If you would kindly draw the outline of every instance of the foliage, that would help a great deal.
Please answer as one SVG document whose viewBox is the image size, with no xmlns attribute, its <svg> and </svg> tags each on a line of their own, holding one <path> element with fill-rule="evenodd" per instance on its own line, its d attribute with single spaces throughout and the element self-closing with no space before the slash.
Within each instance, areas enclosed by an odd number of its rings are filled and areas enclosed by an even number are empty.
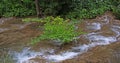
<svg viewBox="0 0 120 63">
<path fill-rule="evenodd" d="M 116 7 L 114 7 L 113 10 L 113 12 L 116 16 L 116 18 L 120 19 L 120 8 Z"/>
<path fill-rule="evenodd" d="M 70 5 L 73 7 L 73 11 L 72 9 L 71 12 L 68 13 L 67 17 L 70 18 L 92 18 L 98 15 L 100 15 L 104 13 L 105 11 L 110 10 L 110 6 L 111 4 L 110 0 L 75 0 L 74 2 L 73 0 L 73 5 Z"/>
<path fill-rule="evenodd" d="M 112 10 L 114 14 L 115 14 L 118 19 L 120 19 L 120 0 L 115 0 L 111 3 L 115 6 L 112 6 Z"/>
<path fill-rule="evenodd" d="M 35 8 L 34 4 L 32 0 L 23 0 L 23 2 L 20 0 L 1 0 L 0 5 L 0 13 L 1 11 L 0 15 L 3 16 L 7 17 L 14 16 L 21 16 L 19 17 L 31 15 L 35 14 Z"/>
<path fill-rule="evenodd" d="M 42 22 L 42 19 L 38 18 L 25 18 L 21 20 L 24 22 Z"/>
<path fill-rule="evenodd" d="M 42 9 L 41 9 L 44 15 L 56 15 L 58 10 L 57 9 L 59 8 L 57 8 L 59 5 L 57 1 L 58 0 L 40 0 L 39 3 L 40 1 L 39 5 L 40 5 Z"/>
<path fill-rule="evenodd" d="M 50 17 L 42 18 L 25 18 L 21 20 L 24 22 L 49 22 L 52 18 L 52 16 L 48 16 Z"/>
<path fill-rule="evenodd" d="M 76 18 L 80 18 L 78 19 L 85 18 L 93 18 L 97 16 L 97 15 L 101 15 L 102 14 L 106 11 L 112 11 L 119 19 L 120 13 L 119 14 L 120 10 L 120 0 L 39 0 L 40 9 L 43 15 L 57 16 L 61 16 L 65 18 L 71 18 L 69 19 Z M 34 0 L 1 0 L 0 5 L 0 16 L 7 16 L 5 17 L 14 16 L 21 16 L 19 17 L 23 16 L 34 15 L 36 14 L 35 8 L 35 5 Z"/>
<path fill-rule="evenodd" d="M 75 31 L 75 26 L 67 21 L 70 21 L 68 20 L 64 20 L 63 18 L 57 17 L 56 18 L 52 17 L 45 18 L 47 19 L 47 22 L 44 26 L 44 30 L 43 34 L 38 37 L 37 37 L 34 39 L 33 39 L 32 43 L 35 43 L 40 41 L 41 40 L 46 40 L 44 39 L 51 40 L 56 40 L 62 43 L 62 44 L 71 42 L 71 41 L 75 40 L 78 35 L 81 34 L 82 34 L 82 32 L 78 33 Z"/>
</svg>

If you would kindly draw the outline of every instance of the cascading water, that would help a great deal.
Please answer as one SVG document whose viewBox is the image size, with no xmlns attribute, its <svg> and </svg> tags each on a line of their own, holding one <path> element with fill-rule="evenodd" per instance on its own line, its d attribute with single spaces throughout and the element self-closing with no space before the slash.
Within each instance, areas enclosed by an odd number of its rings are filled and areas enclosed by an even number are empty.
<svg viewBox="0 0 120 63">
<path fill-rule="evenodd" d="M 101 24 L 99 23 L 90 23 L 92 24 L 88 23 L 87 29 L 94 30 L 100 30 L 101 28 Z"/>
<path fill-rule="evenodd" d="M 104 19 L 106 23 L 102 23 L 96 22 L 98 23 L 94 22 L 86 24 L 87 27 L 86 28 L 90 30 L 94 30 L 93 31 L 93 32 L 91 33 L 90 33 L 83 35 L 85 38 L 89 40 L 90 41 L 86 44 L 81 44 L 71 48 L 71 49 L 66 50 L 68 51 L 61 52 L 58 54 L 54 54 L 55 50 L 53 49 L 51 53 L 54 53 L 52 54 L 46 54 L 45 51 L 46 50 L 44 50 L 37 52 L 33 51 L 35 52 L 29 50 L 29 48 L 25 49 L 24 48 L 22 52 L 15 52 L 15 56 L 14 54 L 15 60 L 17 60 L 17 63 L 29 63 L 30 60 L 37 57 L 38 58 L 42 58 L 49 62 L 51 61 L 54 62 L 60 62 L 64 60 L 74 58 L 76 56 L 86 52 L 90 49 L 99 45 L 107 45 L 117 41 L 117 37 L 120 36 L 120 26 L 112 26 L 111 24 L 111 30 L 117 35 L 113 36 L 104 36 L 99 34 L 99 32 L 95 32 L 94 31 L 96 31 L 97 30 L 101 30 L 100 32 L 103 33 L 101 31 L 103 31 L 105 31 L 100 29 L 102 29 L 102 26 L 109 25 L 109 20 L 107 17 Z M 81 38 L 80 36 L 79 38 Z"/>
<path fill-rule="evenodd" d="M 14 55 L 17 57 L 15 57 L 17 61 L 17 63 L 21 63 L 26 62 L 33 58 L 41 56 L 39 57 L 42 57 L 47 60 L 50 61 L 58 62 L 63 60 L 70 59 L 78 55 L 79 54 L 83 54 L 81 53 L 87 52 L 87 50 L 93 47 L 100 45 L 107 45 L 113 42 L 117 41 L 115 37 L 107 37 L 99 35 L 91 34 L 91 33 L 87 35 L 86 34 L 87 38 L 91 41 L 90 42 L 89 44 L 85 44 L 74 47 L 69 50 L 70 51 L 63 52 L 59 54 L 51 54 L 53 55 L 49 54 L 45 54 L 42 52 L 37 52 L 29 51 L 29 49 L 25 50 L 21 51 L 23 52 L 17 53 Z M 75 51 L 76 50 L 78 51 Z"/>
<path fill-rule="evenodd" d="M 19 52 L 16 50 L 11 49 L 9 54 L 13 56 L 13 58 L 16 62 L 17 63 L 49 63 L 53 62 L 54 63 L 61 62 L 65 60 L 74 58 L 78 56 L 79 55 L 83 55 L 81 54 L 85 53 L 94 47 L 101 45 L 107 45 L 117 41 L 120 40 L 120 23 L 117 23 L 111 20 L 112 19 L 114 19 L 110 17 L 105 15 L 106 16 L 102 16 L 105 18 L 98 19 L 94 20 L 86 21 L 87 22 L 83 25 L 80 24 L 81 28 L 83 26 L 86 32 L 89 32 L 86 34 L 82 35 L 77 38 L 80 40 L 76 40 L 76 43 L 78 42 L 77 46 L 75 43 L 75 45 L 69 46 L 67 47 L 71 47 L 70 48 L 63 50 L 59 49 L 59 51 L 57 48 L 53 48 L 47 44 L 42 45 L 38 48 L 37 48 L 38 50 L 37 51 L 33 49 L 29 46 L 26 47 L 24 46 L 21 52 L 20 50 Z M 14 30 L 12 31 L 10 32 L 13 32 L 13 33 L 9 35 L 13 35 L 13 34 L 16 36 L 17 36 L 17 39 L 12 40 L 15 41 L 13 40 L 18 41 L 19 41 L 22 43 L 23 43 L 21 40 L 24 38 L 26 38 L 30 36 L 29 34 L 35 33 L 29 29 L 28 30 L 27 27 L 28 26 L 32 25 L 32 23 L 28 23 L 20 24 L 19 23 L 15 24 L 16 23 L 12 24 L 10 22 L 10 25 L 9 24 L 7 28 L 6 26 L 1 26 L 0 30 L 0 34 L 1 33 L 5 31 Z M 12 39 L 9 37 L 6 38 L 7 34 L 8 36 L 9 34 L 7 32 L 3 34 L 0 35 L 3 37 L 0 37 L 1 40 L 0 41 L 3 41 L 2 43 L 4 43 L 4 39 L 5 40 L 9 39 L 10 40 Z M 0 20 L 0 25 L 4 23 L 4 22 L 8 22 L 5 20 Z M 108 31 L 113 31 L 108 33 L 109 35 L 105 34 L 107 33 L 104 33 Z M 15 35 L 14 32 L 14 31 L 17 31 L 19 33 L 16 33 L 17 35 Z M 44 62 L 39 62 L 42 60 L 41 59 L 46 61 Z M 107 25 L 110 28 L 108 29 L 107 30 Z M 86 40 L 82 40 L 79 38 L 82 38 Z M 103 27 L 105 28 L 106 26 L 106 29 L 103 29 Z M 19 35 L 23 33 L 24 33 L 23 35 Z M 39 61 L 35 61 L 38 59 L 39 59 Z M 78 28 L 76 29 L 79 29 L 79 25 Z M 14 36 L 12 37 L 15 38 Z M 10 28 L 9 26 L 11 26 Z M 25 30 L 27 29 L 27 31 Z M 103 36 L 102 34 L 103 32 Z M 17 40 L 18 38 L 19 40 Z M 12 44 L 14 44 L 13 42 Z M 56 52 L 57 50 L 57 54 Z M 28 33 L 29 32 L 31 33 Z M 46 45 L 48 46 L 45 46 Z"/>
</svg>

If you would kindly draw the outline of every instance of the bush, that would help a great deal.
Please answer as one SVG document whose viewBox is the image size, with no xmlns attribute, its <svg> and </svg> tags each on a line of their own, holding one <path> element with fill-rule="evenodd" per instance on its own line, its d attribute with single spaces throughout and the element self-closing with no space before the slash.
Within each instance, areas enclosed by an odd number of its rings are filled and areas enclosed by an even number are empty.
<svg viewBox="0 0 120 63">
<path fill-rule="evenodd" d="M 36 38 L 32 40 L 32 43 L 35 43 L 40 41 L 41 40 L 57 40 L 57 41 L 62 43 L 62 44 L 71 42 L 71 41 L 75 40 L 78 35 L 83 33 L 77 33 L 75 30 L 75 26 L 72 24 L 67 21 L 69 20 L 64 20 L 63 18 L 57 17 L 56 18 L 52 17 L 48 18 L 50 17 L 46 18 L 48 22 L 44 25 L 44 30 L 43 34 Z"/>
<path fill-rule="evenodd" d="M 119 14 L 120 10 L 119 11 L 120 4 L 120 0 L 39 0 L 39 4 L 41 9 L 40 9 L 43 15 L 56 16 L 62 16 L 62 17 L 71 19 L 73 18 L 77 18 L 81 19 L 86 18 L 93 18 L 97 16 L 98 15 L 100 15 L 107 11 L 113 11 L 113 12 L 119 19 L 120 13 Z M 36 13 L 35 3 L 34 0 L 1 0 L 0 5 L 0 16 L 7 16 L 5 17 L 14 16 L 20 16 L 20 17 L 22 16 L 35 15 Z"/>
<path fill-rule="evenodd" d="M 35 5 L 32 0 L 23 0 L 23 3 L 22 0 L 1 0 L 0 5 L 0 15 L 6 17 L 17 16 L 21 17 L 30 15 L 34 15 L 36 13 L 35 9 Z"/>
<path fill-rule="evenodd" d="M 120 8 L 116 7 L 114 7 L 113 10 L 113 12 L 117 19 L 120 19 Z"/>
<path fill-rule="evenodd" d="M 115 6 L 112 6 L 112 10 L 114 14 L 115 14 L 118 19 L 120 19 L 120 0 L 116 1 L 118 0 L 115 0 L 111 3 Z"/>
<path fill-rule="evenodd" d="M 83 18 L 92 18 L 98 16 L 96 15 L 101 15 L 102 14 L 106 11 L 110 10 L 111 5 L 110 7 L 112 1 L 108 0 L 74 0 L 72 3 L 71 8 L 72 6 L 72 9 L 67 15 L 68 18 L 80 18 L 78 19 Z"/>
</svg>

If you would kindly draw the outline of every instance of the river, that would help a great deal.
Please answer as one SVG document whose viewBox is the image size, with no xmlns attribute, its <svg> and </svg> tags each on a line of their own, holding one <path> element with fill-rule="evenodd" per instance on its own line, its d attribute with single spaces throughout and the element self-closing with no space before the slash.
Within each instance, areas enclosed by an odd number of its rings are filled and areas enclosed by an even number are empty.
<svg viewBox="0 0 120 63">
<path fill-rule="evenodd" d="M 40 28 L 36 27 L 40 25 L 41 24 L 36 23 L 25 23 L 21 21 L 23 19 L 14 17 L 8 18 L 1 18 L 0 21 L 0 58 L 0 62 L 5 63 L 120 63 L 120 24 L 120 20 L 115 19 L 114 15 L 110 12 L 106 12 L 106 13 L 93 19 L 86 19 L 79 23 L 77 23 L 76 27 L 78 30 L 81 29 L 88 34 L 85 34 L 79 35 L 78 39 L 74 41 L 69 44 L 64 45 L 61 49 L 52 42 L 54 41 L 48 41 L 46 40 L 41 42 L 34 45 L 30 45 L 30 42 L 31 38 L 38 36 L 41 34 L 42 34 L 43 29 L 42 28 L 43 26 L 41 25 Z"/>
</svg>

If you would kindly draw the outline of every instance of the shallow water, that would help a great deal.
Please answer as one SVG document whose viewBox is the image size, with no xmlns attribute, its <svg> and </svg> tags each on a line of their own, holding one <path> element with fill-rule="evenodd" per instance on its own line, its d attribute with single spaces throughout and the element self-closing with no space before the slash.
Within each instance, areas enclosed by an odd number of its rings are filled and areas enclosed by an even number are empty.
<svg viewBox="0 0 120 63">
<path fill-rule="evenodd" d="M 83 28 L 84 31 L 88 33 L 86 34 L 80 35 L 76 41 L 73 41 L 73 43 L 66 45 L 61 49 L 60 49 L 56 46 L 52 44 L 52 41 L 44 41 L 40 43 L 39 43 L 34 46 L 29 45 L 30 39 L 41 34 L 41 32 L 42 30 L 35 28 L 33 28 L 33 25 L 35 25 L 35 23 L 24 23 L 18 24 L 20 23 L 20 19 L 18 20 L 14 18 L 12 19 L 14 20 L 13 22 L 11 18 L 6 21 L 3 19 L 0 20 L 0 46 L 1 44 L 0 49 L 7 48 L 9 52 L 8 54 L 11 55 L 15 63 L 50 63 L 54 62 L 56 63 L 79 57 L 84 54 L 88 52 L 94 48 L 98 46 L 106 46 L 112 44 L 116 42 L 119 42 L 120 34 L 120 24 L 119 20 L 115 20 L 112 15 L 106 14 L 100 17 L 95 18 L 97 19 L 93 19 L 85 20 L 84 22 L 77 25 L 78 29 L 81 28 Z M 115 61 L 119 61 L 116 63 L 119 63 L 120 62 L 119 59 L 120 57 L 118 53 L 118 50 L 115 50 L 115 51 L 111 57 L 111 58 L 106 59 L 107 63 L 114 63 Z M 113 60 L 109 60 L 112 59 L 115 58 L 117 58 Z M 4 51 L 0 53 L 3 54 Z M 19 21 L 17 22 L 19 23 L 15 22 L 15 21 Z M 1 61 L 3 62 L 4 61 L 0 60 Z M 83 62 L 86 63 L 88 62 Z M 7 63 L 7 61 L 5 62 Z M 93 61 L 92 63 L 94 63 Z M 82 38 L 84 39 L 81 39 Z M 1 56 L 0 58 L 1 59 Z"/>
</svg>

